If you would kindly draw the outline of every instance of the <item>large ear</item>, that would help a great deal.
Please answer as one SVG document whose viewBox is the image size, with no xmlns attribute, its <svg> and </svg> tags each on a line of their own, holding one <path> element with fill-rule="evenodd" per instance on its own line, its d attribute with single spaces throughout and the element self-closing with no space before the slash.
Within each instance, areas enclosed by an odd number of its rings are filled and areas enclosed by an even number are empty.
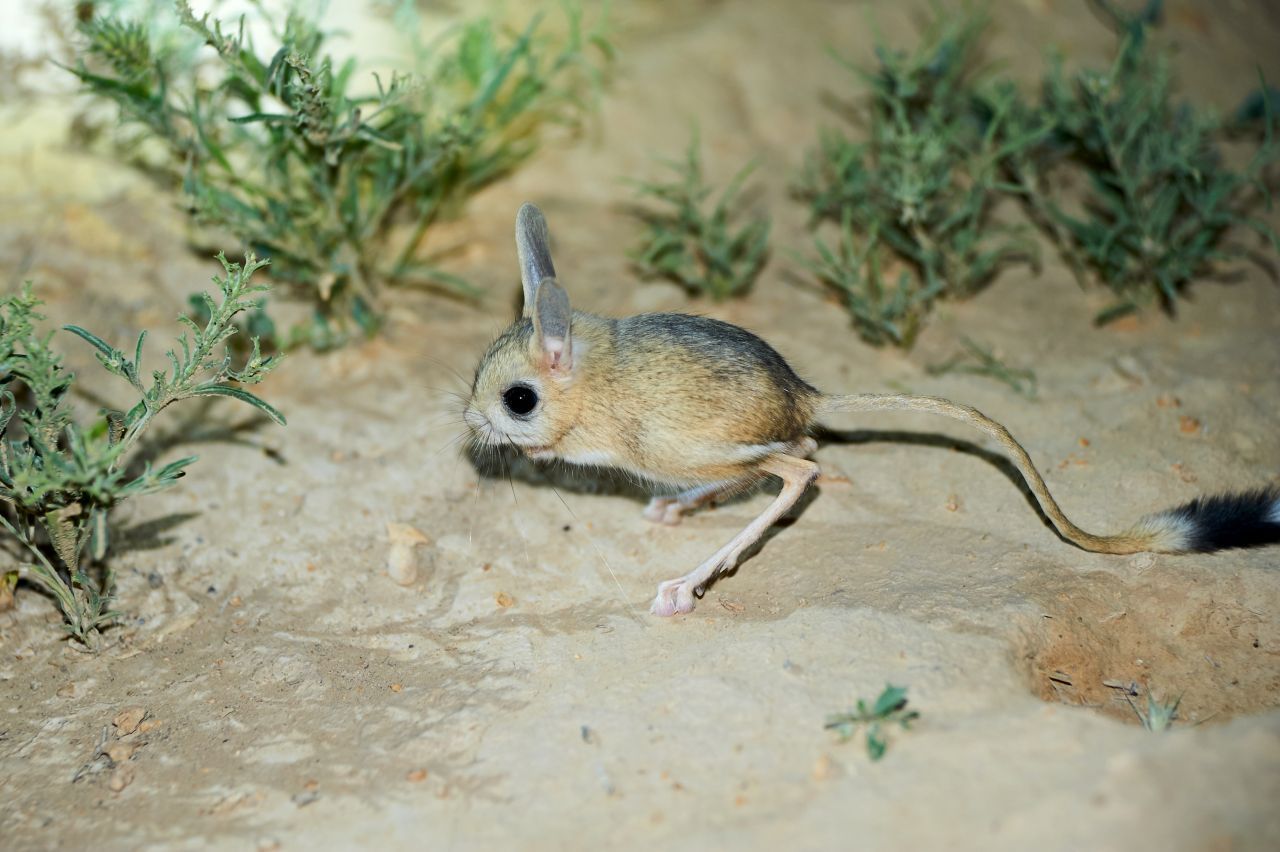
<svg viewBox="0 0 1280 852">
<path fill-rule="evenodd" d="M 525 203 L 520 208 L 516 218 L 515 235 L 520 265 L 524 299 L 523 316 L 533 315 L 539 286 L 545 279 L 555 279 L 555 272 L 550 253 L 548 229 L 541 211 L 531 203 Z"/>
<path fill-rule="evenodd" d="M 567 292 L 552 278 L 544 278 L 536 288 L 536 298 L 532 312 L 535 335 L 535 344 L 542 357 L 544 365 L 553 372 L 568 372 L 572 366 L 571 309 Z"/>
</svg>

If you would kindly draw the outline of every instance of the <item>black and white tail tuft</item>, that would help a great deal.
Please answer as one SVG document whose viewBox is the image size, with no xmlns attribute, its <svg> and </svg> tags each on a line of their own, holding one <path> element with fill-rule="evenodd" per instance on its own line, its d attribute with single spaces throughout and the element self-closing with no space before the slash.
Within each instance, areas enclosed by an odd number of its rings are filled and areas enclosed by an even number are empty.
<svg viewBox="0 0 1280 852">
<path fill-rule="evenodd" d="M 1176 530 L 1181 538 L 1179 550 L 1186 552 L 1205 552 L 1280 543 L 1280 488 L 1270 487 L 1242 493 L 1219 495 L 1198 498 L 1180 507 L 1160 513 L 1149 520 L 1165 523 Z"/>
</svg>

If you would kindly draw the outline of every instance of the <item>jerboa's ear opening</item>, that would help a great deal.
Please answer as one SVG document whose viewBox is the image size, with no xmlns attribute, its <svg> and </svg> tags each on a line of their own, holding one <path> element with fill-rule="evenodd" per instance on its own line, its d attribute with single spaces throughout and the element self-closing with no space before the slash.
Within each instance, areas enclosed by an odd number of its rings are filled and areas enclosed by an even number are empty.
<svg viewBox="0 0 1280 852">
<path fill-rule="evenodd" d="M 530 202 L 521 206 L 516 217 L 515 236 L 521 272 L 524 302 L 523 315 L 527 317 L 533 314 L 539 286 L 545 279 L 555 279 L 555 271 L 550 254 L 548 229 L 542 212 Z"/>
<path fill-rule="evenodd" d="M 553 372 L 568 372 L 572 366 L 571 309 L 567 292 L 552 278 L 546 278 L 536 287 L 536 299 L 532 313 L 534 328 L 534 344 L 545 368 Z"/>
</svg>

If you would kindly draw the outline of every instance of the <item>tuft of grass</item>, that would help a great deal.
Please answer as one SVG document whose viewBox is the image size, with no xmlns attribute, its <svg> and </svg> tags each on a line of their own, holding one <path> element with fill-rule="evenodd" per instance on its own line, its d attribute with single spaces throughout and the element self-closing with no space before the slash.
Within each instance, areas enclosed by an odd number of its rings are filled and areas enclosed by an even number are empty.
<svg viewBox="0 0 1280 852">
<path fill-rule="evenodd" d="M 474 288 L 419 256 L 429 228 L 480 188 L 510 172 L 530 155 L 545 124 L 576 122 L 588 108 L 611 49 L 601 29 L 586 29 L 580 6 L 566 3 L 567 33 L 559 40 L 541 33 L 539 16 L 518 32 L 508 32 L 486 17 L 464 23 L 436 44 L 414 44 L 416 74 L 361 75 L 354 60 L 339 61 L 328 50 L 329 34 L 295 11 L 281 23 L 266 19 L 276 43 L 259 46 L 248 36 L 245 17 L 228 24 L 209 15 L 196 16 L 187 0 L 176 0 L 179 31 L 158 33 L 150 20 L 93 16 L 80 25 L 84 51 L 72 71 L 91 94 L 114 103 L 139 147 L 162 148 L 160 168 L 178 179 L 196 221 L 229 233 L 272 262 L 272 274 L 291 295 L 314 304 L 314 320 L 286 334 L 284 346 L 306 343 L 321 349 L 343 344 L 354 334 L 373 334 L 383 318 L 383 295 L 387 285 L 420 285 L 470 297 Z M 253 3 L 254 14 L 267 19 L 263 5 Z"/>
<path fill-rule="evenodd" d="M 945 361 L 926 366 L 925 370 L 928 375 L 935 376 L 958 373 L 988 377 L 1007 385 L 1016 393 L 1028 399 L 1035 399 L 1037 395 L 1037 382 L 1035 372 L 1030 369 L 1015 368 L 1006 364 L 989 349 L 964 336 L 962 342 L 963 350 Z"/>
<path fill-rule="evenodd" d="M 56 600 L 65 618 L 67 631 L 80 642 L 95 647 L 101 629 L 118 616 L 111 608 L 115 584 L 110 562 L 105 560 L 109 543 L 109 511 L 126 499 L 170 488 L 197 458 L 186 457 L 154 469 L 148 461 L 137 470 L 135 451 L 154 418 L 172 403 L 194 398 L 227 397 L 249 404 L 282 426 L 285 418 L 268 403 L 243 388 L 260 382 L 278 363 L 278 357 L 263 357 L 256 338 L 242 367 L 233 367 L 226 341 L 236 333 L 235 316 L 253 309 L 268 288 L 252 284 L 249 278 L 266 263 L 249 254 L 241 266 L 218 256 L 226 275 L 214 278 L 219 296 L 202 295 L 209 319 L 201 324 L 185 316 L 179 319 L 188 328 L 166 354 L 168 368 L 145 372 L 141 364 L 146 331 L 140 334 L 130 356 L 79 325 L 64 329 L 92 345 L 104 370 L 130 383 L 139 399 L 128 411 L 105 410 L 88 427 L 78 422 L 67 401 L 77 378 L 62 365 L 62 357 L 51 346 L 55 333 L 38 330 L 40 303 L 28 283 L 20 293 L 0 299 L 0 503 L 0 524 L 25 552 L 28 561 L 18 567 L 19 576 L 37 583 Z"/>
<path fill-rule="evenodd" d="M 696 133 L 681 161 L 662 160 L 674 176 L 667 182 L 637 182 L 638 197 L 658 202 L 666 207 L 661 213 L 641 208 L 637 214 L 647 226 L 646 234 L 630 255 L 644 277 L 672 280 L 693 295 L 706 295 L 717 301 L 747 293 L 767 259 L 771 223 L 767 214 L 758 214 L 737 226 L 739 196 L 755 165 L 744 166 L 719 195 L 705 181 Z"/>
<path fill-rule="evenodd" d="M 1146 730 L 1157 733 L 1164 731 L 1170 728 L 1175 717 L 1181 700 L 1180 695 L 1171 702 L 1158 701 L 1149 690 L 1146 697 L 1146 709 L 1145 713 L 1136 706 L 1132 699 L 1126 694 L 1126 699 Z"/>
<path fill-rule="evenodd" d="M 1007 262 L 1034 260 L 1034 246 L 1019 228 L 993 221 L 990 212 L 1003 187 L 1001 162 L 1040 142 L 1048 128 L 1014 124 L 1006 101 L 992 101 L 996 108 L 983 115 L 975 108 L 980 39 L 987 19 L 973 12 L 952 18 L 938 8 L 919 45 L 910 52 L 876 44 L 878 67 L 866 69 L 846 64 L 868 89 L 868 139 L 857 142 L 837 130 L 824 133 L 817 149 L 809 154 L 796 195 L 808 203 L 814 223 L 833 222 L 840 228 L 836 247 L 816 239 L 817 259 L 806 263 L 821 282 L 841 295 L 860 335 L 871 343 L 911 346 L 933 302 L 940 298 L 966 298 L 981 290 Z"/>
<path fill-rule="evenodd" d="M 796 194 L 808 203 L 814 224 L 833 223 L 835 241 L 816 240 L 816 258 L 804 261 L 821 283 L 839 295 L 860 334 L 871 343 L 910 346 L 936 299 L 971 297 L 1009 262 L 1035 260 L 1021 225 L 993 221 L 990 209 L 1004 197 L 1018 199 L 1031 223 L 1053 243 L 1082 285 L 1097 280 L 1112 291 L 1115 301 L 1097 316 L 1099 324 L 1156 302 L 1171 312 L 1193 280 L 1216 272 L 1221 264 L 1255 256 L 1232 235 L 1251 229 L 1280 252 L 1280 235 L 1254 212 L 1269 205 L 1268 171 L 1280 158 L 1273 113 L 1279 99 L 1263 80 L 1226 125 L 1212 112 L 1175 99 L 1168 55 L 1154 47 L 1151 29 L 1162 18 L 1162 0 L 1150 0 L 1136 13 L 1126 13 L 1107 1 L 1096 3 L 1117 33 L 1118 47 L 1110 68 L 1067 73 L 1057 61 L 1043 80 L 1039 100 L 1027 100 L 1010 80 L 985 74 L 979 64 L 979 41 L 986 19 L 969 11 L 953 15 L 939 8 L 913 52 L 877 45 L 878 68 L 853 70 L 869 89 L 866 138 L 856 141 L 839 132 L 826 133 L 808 159 Z M 1218 140 L 1227 133 L 1256 133 L 1261 139 L 1247 164 L 1237 170 L 1227 164 Z M 1080 205 L 1064 199 L 1062 172 L 1082 174 L 1089 187 Z"/>
<path fill-rule="evenodd" d="M 855 711 L 830 715 L 824 727 L 837 732 L 843 742 L 851 739 L 859 729 L 865 726 L 865 740 L 868 754 L 872 761 L 879 761 L 887 751 L 888 743 L 884 728 L 897 725 L 906 730 L 920 715 L 916 710 L 907 710 L 906 688 L 887 685 L 871 706 L 858 698 Z"/>
</svg>

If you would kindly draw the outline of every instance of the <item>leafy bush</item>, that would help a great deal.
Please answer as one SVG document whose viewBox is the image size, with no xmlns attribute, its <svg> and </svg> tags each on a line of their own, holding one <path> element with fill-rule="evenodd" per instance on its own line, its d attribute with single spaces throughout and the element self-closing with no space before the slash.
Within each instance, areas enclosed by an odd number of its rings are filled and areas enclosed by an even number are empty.
<svg viewBox="0 0 1280 852">
<path fill-rule="evenodd" d="M 1115 293 L 1116 303 L 1099 315 L 1101 322 L 1157 300 L 1170 310 L 1192 279 L 1214 272 L 1220 262 L 1248 256 L 1248 250 L 1228 239 L 1241 225 L 1259 233 L 1280 251 L 1276 232 L 1251 212 L 1268 198 L 1265 173 L 1280 155 L 1270 110 L 1277 99 L 1265 85 L 1242 105 L 1231 129 L 1261 127 L 1262 140 L 1245 169 L 1229 168 L 1217 144 L 1223 125 L 1211 112 L 1174 100 L 1168 58 L 1153 49 L 1149 29 L 1161 18 L 1162 2 L 1151 0 L 1138 14 L 1126 14 L 1105 1 L 1097 4 L 1118 31 L 1118 50 L 1111 68 L 1066 74 L 1057 62 L 1044 81 L 1039 102 L 1029 102 L 1009 79 L 983 79 L 974 71 L 984 18 L 968 13 L 952 17 L 940 10 L 914 53 L 877 46 L 878 69 L 856 71 L 870 88 L 868 139 L 856 142 L 837 132 L 827 133 L 808 158 L 798 194 L 809 203 L 814 222 L 833 221 L 840 227 L 834 246 L 818 238 L 816 258 L 805 261 L 819 280 L 840 295 L 860 334 L 871 343 L 910 346 L 932 304 L 939 298 L 965 298 L 980 290 L 1007 261 L 1034 257 L 1020 227 L 992 221 L 989 210 L 1003 196 L 1018 198 L 1031 221 L 1055 245 L 1082 284 L 1096 278 Z M 1070 205 L 1063 197 L 1060 169 L 1082 172 L 1091 187 L 1082 205 Z"/>
<path fill-rule="evenodd" d="M 103 561 L 109 546 L 108 512 L 126 499 L 171 487 L 196 457 L 183 458 L 153 470 L 149 462 L 140 470 L 130 464 L 132 454 L 157 414 L 174 402 L 199 397 L 230 397 L 250 404 L 283 426 L 285 418 L 269 404 L 239 386 L 259 383 L 279 360 L 262 356 L 255 338 L 246 364 L 234 369 L 224 343 L 235 333 L 234 317 L 254 307 L 268 288 L 249 284 L 251 275 L 266 264 L 249 254 L 242 267 L 220 257 L 226 277 L 214 277 L 221 299 L 203 295 L 209 318 L 203 325 L 182 316 L 189 331 L 178 338 L 177 347 L 166 352 L 170 368 L 145 375 L 141 365 L 146 331 L 139 335 L 131 357 L 81 327 L 64 327 L 93 346 L 104 369 L 132 384 L 140 399 L 126 412 L 104 410 L 102 418 L 87 428 L 75 419 L 68 400 L 76 378 L 62 366 L 60 355 L 50 347 L 54 333 L 38 331 L 40 303 L 28 285 L 20 294 L 0 298 L 0 453 L 0 524 L 22 547 L 30 560 L 18 568 L 19 575 L 40 585 L 56 599 L 66 619 L 68 633 L 85 644 L 95 644 L 100 628 L 117 617 L 109 608 L 115 589 L 110 563 Z"/>
<path fill-rule="evenodd" d="M 1226 243 L 1228 233 L 1240 225 L 1257 231 L 1280 250 L 1280 240 L 1271 228 L 1249 212 L 1261 201 L 1269 201 L 1263 173 L 1280 155 L 1274 136 L 1269 97 L 1264 99 L 1263 141 L 1242 171 L 1227 166 L 1217 141 L 1223 126 L 1217 116 L 1192 104 L 1174 102 L 1168 58 L 1152 50 L 1147 27 L 1157 20 L 1161 4 L 1153 1 L 1140 15 L 1125 16 L 1105 4 L 1121 37 L 1116 57 L 1109 70 L 1083 70 L 1068 77 L 1057 63 L 1046 80 L 1039 112 L 1053 127 L 1053 149 L 1071 159 L 1088 177 L 1090 189 L 1081 212 L 1067 212 L 1042 181 L 1032 184 L 1025 170 L 1013 176 L 1025 198 L 1054 225 L 1048 231 L 1074 268 L 1088 267 L 1115 295 L 1116 303 L 1099 315 L 1100 323 L 1155 301 L 1171 311 L 1191 280 L 1213 272 L 1219 263 L 1244 257 L 1244 248 Z"/>
<path fill-rule="evenodd" d="M 176 0 L 181 31 L 159 38 L 148 21 L 94 16 L 81 25 L 85 53 L 73 71 L 90 93 L 115 102 L 124 121 L 137 128 L 136 142 L 159 141 L 168 154 L 164 167 L 179 177 L 196 220 L 225 230 L 273 262 L 273 276 L 315 307 L 314 322 L 290 332 L 285 345 L 302 342 L 321 348 L 342 344 L 354 330 L 373 334 L 382 316 L 382 297 L 386 284 L 418 284 L 464 294 L 475 293 L 467 283 L 418 258 L 429 226 L 483 185 L 510 172 L 533 151 L 540 127 L 550 122 L 571 122 L 581 115 L 600 72 L 586 54 L 592 46 L 608 57 L 609 45 L 599 31 L 585 32 L 578 7 L 566 6 L 568 33 L 561 45 L 539 35 L 538 17 L 519 33 L 507 34 L 486 18 L 466 23 L 433 49 L 418 47 L 419 75 L 373 76 L 372 92 L 359 93 L 356 61 L 337 62 L 327 51 L 328 35 L 295 11 L 276 29 L 280 43 L 261 51 L 245 32 L 244 19 L 230 28 L 211 16 L 196 17 L 186 0 Z"/>
<path fill-rule="evenodd" d="M 1037 143 L 1047 131 L 1039 126 L 1012 128 L 1005 109 L 981 117 L 975 108 L 978 44 L 986 19 L 976 15 L 951 18 L 939 11 L 918 48 L 908 52 L 877 45 L 878 69 L 849 68 L 868 86 L 868 139 L 858 142 L 837 131 L 826 132 L 808 158 L 797 194 L 809 204 L 814 221 L 831 220 L 841 227 L 835 249 L 817 239 L 818 260 L 807 263 L 822 283 L 840 293 L 859 333 L 872 344 L 892 343 L 910 347 L 935 299 L 968 297 L 986 285 L 1005 262 L 1032 257 L 1033 245 L 1022 237 L 1021 230 L 994 222 L 989 213 L 1001 189 L 1001 161 Z"/>
</svg>

